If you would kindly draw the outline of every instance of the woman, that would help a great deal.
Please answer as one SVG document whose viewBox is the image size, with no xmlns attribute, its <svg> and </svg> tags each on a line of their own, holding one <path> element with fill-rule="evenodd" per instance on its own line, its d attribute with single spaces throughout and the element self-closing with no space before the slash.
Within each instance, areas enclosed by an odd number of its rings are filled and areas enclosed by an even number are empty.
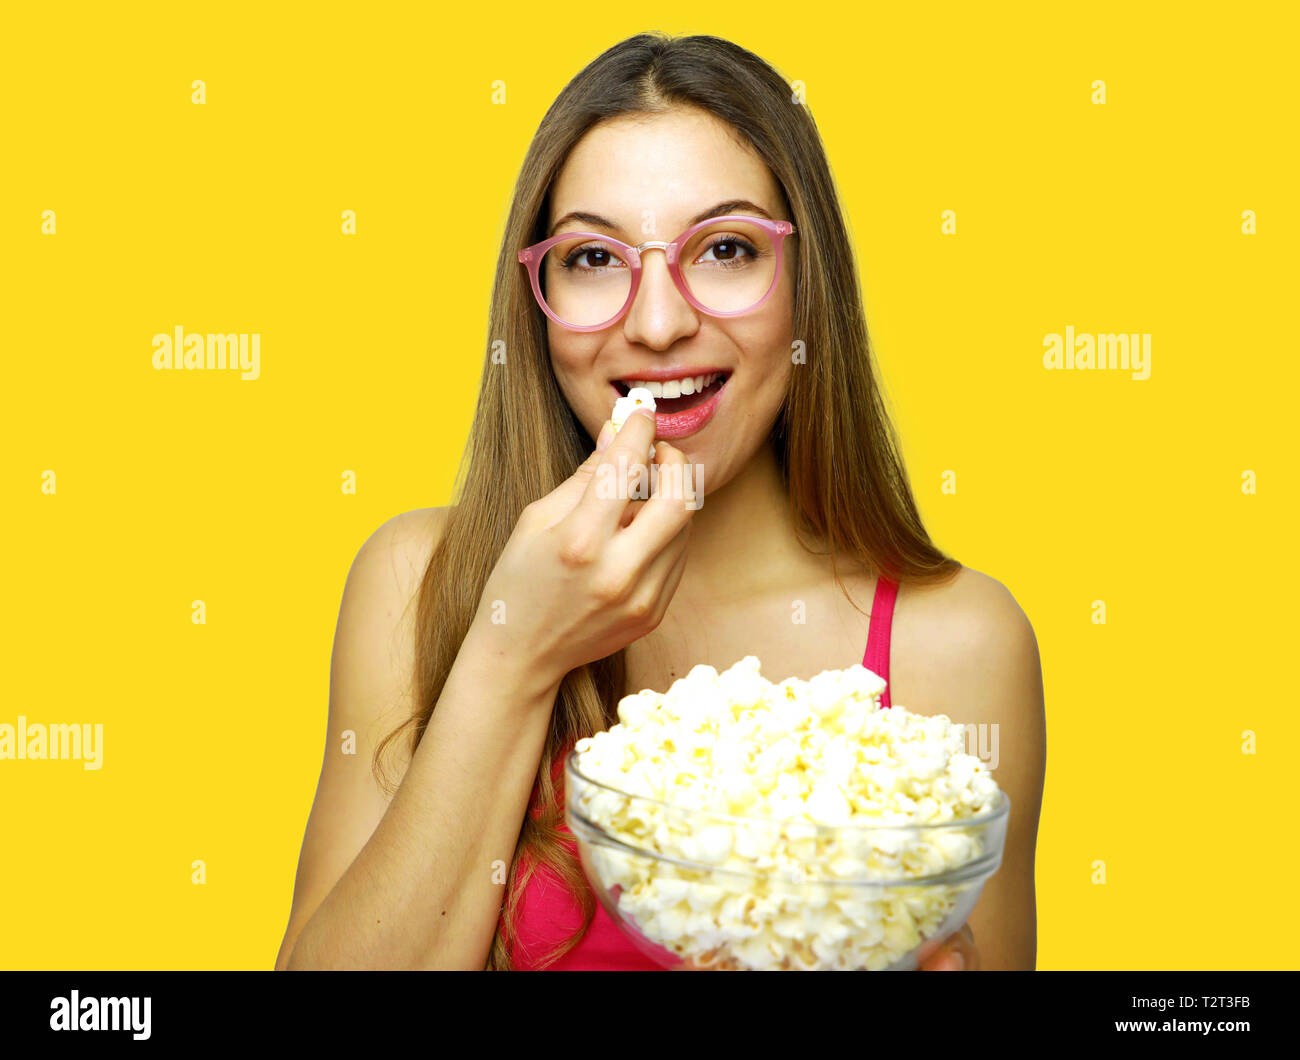
<svg viewBox="0 0 1300 1060">
<path fill-rule="evenodd" d="M 965 928 L 927 959 L 926 969 L 1035 967 L 1034 848 L 1046 756 L 1041 681 L 1033 629 L 1003 585 L 948 558 L 931 543 L 918 516 L 873 372 L 853 257 L 817 129 L 776 72 L 751 53 L 715 37 L 634 36 L 601 55 L 568 85 L 540 124 L 519 178 L 496 275 L 482 385 L 457 505 L 397 516 L 363 545 L 345 586 L 333 660 L 328 744 L 277 968 L 650 968 L 596 906 L 563 825 L 561 762 L 574 741 L 611 725 L 619 698 L 646 687 L 663 690 L 699 662 L 723 668 L 752 653 L 774 680 L 862 662 L 871 604 L 873 658 L 896 703 L 999 732 L 998 781 L 1013 801 L 1004 859 Z M 609 489 L 602 465 L 644 461 L 656 433 L 654 461 L 695 486 L 642 499 Z M 610 409 L 632 384 L 658 383 L 660 412 L 633 414 L 611 445 Z M 396 753 L 395 776 L 379 784 L 384 752 Z M 340 754 L 334 742 L 351 731 L 358 754 Z"/>
</svg>

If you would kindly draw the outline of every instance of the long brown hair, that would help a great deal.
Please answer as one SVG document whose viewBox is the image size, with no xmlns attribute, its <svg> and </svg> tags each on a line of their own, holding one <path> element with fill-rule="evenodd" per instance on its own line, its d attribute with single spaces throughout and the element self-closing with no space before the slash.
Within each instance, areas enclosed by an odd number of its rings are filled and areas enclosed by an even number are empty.
<svg viewBox="0 0 1300 1060">
<path fill-rule="evenodd" d="M 522 166 L 498 259 L 477 409 L 458 475 L 458 497 L 425 572 L 418 599 L 413 715 L 380 743 L 373 762 L 378 776 L 383 749 L 405 729 L 414 754 L 476 611 L 483 588 L 524 507 L 554 489 L 584 460 L 593 444 L 564 398 L 550 366 L 544 315 L 535 303 L 517 251 L 544 238 L 551 186 L 578 140 L 597 123 L 620 115 L 661 113 L 683 104 L 712 113 L 751 144 L 783 189 L 799 239 L 793 334 L 803 340 L 807 361 L 796 369 L 770 435 L 801 536 L 829 555 L 840 587 L 838 558 L 897 581 L 918 583 L 949 579 L 961 566 L 931 543 L 919 516 L 874 371 L 854 258 L 818 130 L 806 105 L 792 101 L 791 88 L 772 67 L 752 53 L 720 37 L 653 34 L 632 36 L 599 55 L 567 85 L 542 119 Z M 506 971 L 520 891 L 539 863 L 556 873 L 582 906 L 583 928 L 548 955 L 548 964 L 576 945 L 593 918 L 596 904 L 564 831 L 558 772 L 564 751 L 576 740 L 610 727 L 622 689 L 625 654 L 621 651 L 569 672 L 559 688 L 534 787 L 533 804 L 524 816 L 486 968 Z M 511 394 L 545 395 L 545 400 L 518 402 Z"/>
</svg>

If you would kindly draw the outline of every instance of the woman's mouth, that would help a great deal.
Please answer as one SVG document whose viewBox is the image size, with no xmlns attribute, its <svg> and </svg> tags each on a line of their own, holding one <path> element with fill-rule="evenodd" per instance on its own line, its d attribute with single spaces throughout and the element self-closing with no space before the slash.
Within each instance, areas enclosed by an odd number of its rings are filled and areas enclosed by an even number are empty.
<svg viewBox="0 0 1300 1060">
<path fill-rule="evenodd" d="M 656 438 L 667 440 L 693 434 L 704 426 L 712 416 L 717 406 L 719 397 L 730 377 L 730 371 L 718 371 L 664 381 L 639 380 L 633 377 L 614 380 L 611 384 L 618 397 L 625 396 L 634 386 L 649 390 L 656 404 Z"/>
</svg>

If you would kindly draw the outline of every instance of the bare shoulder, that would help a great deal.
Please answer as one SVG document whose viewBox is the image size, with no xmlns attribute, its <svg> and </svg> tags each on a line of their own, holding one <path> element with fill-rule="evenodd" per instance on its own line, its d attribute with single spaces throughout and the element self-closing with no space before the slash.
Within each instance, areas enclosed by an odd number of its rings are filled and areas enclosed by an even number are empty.
<svg viewBox="0 0 1300 1060">
<path fill-rule="evenodd" d="M 393 516 L 376 529 L 361 546 L 349 572 L 340 609 L 332 670 L 331 709 L 342 723 L 356 722 L 371 725 L 399 716 L 409 707 L 408 695 L 413 663 L 413 607 L 429 560 L 445 526 L 450 508 L 423 508 Z"/>
<path fill-rule="evenodd" d="M 1009 683 L 1028 693 L 1027 685 L 1041 681 L 1037 642 L 1030 620 L 1009 590 L 999 581 L 970 567 L 962 567 L 950 581 L 928 585 L 904 584 L 899 591 L 893 623 L 891 655 L 891 699 L 925 713 L 950 713 L 944 705 L 968 701 L 979 686 L 1009 692 Z"/>
<path fill-rule="evenodd" d="M 409 511 L 390 518 L 373 532 L 364 544 L 358 555 L 358 560 L 382 557 L 395 564 L 401 580 L 407 580 L 411 571 L 416 570 L 421 575 L 444 529 L 451 507 L 431 507 Z"/>
<path fill-rule="evenodd" d="M 1025 649 L 1035 638 L 1030 620 L 1010 591 L 1000 581 L 964 565 L 950 581 L 931 585 L 904 585 L 899 592 L 894 625 L 904 638 L 921 645 L 926 641 L 949 654 L 978 652 L 1000 646 L 1008 650 Z"/>
</svg>

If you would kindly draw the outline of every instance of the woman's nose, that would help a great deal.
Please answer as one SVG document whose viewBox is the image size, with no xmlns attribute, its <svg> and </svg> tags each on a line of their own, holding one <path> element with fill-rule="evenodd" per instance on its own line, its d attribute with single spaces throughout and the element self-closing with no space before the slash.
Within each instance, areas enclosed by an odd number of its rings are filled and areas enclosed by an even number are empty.
<svg viewBox="0 0 1300 1060">
<path fill-rule="evenodd" d="M 698 319 L 693 308 L 685 299 L 675 284 L 667 263 L 666 253 L 657 247 L 642 252 L 640 282 L 633 302 L 624 320 L 625 337 L 653 348 L 665 348 L 698 328 Z"/>
</svg>

